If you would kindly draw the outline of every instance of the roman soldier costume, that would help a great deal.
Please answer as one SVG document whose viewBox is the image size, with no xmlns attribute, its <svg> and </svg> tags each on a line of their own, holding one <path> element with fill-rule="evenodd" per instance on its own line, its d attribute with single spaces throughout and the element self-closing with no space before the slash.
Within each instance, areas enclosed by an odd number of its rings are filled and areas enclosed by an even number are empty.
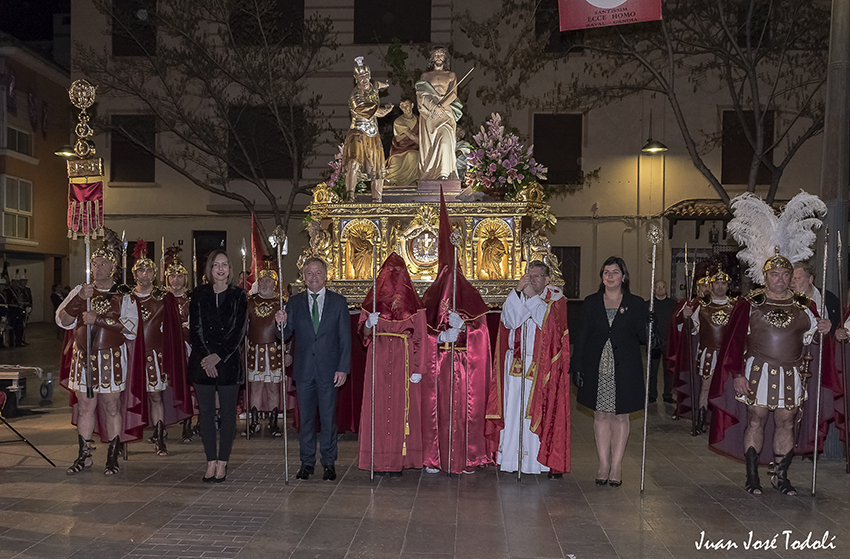
<svg viewBox="0 0 850 559">
<path fill-rule="evenodd" d="M 80 413 L 77 394 L 86 393 L 88 385 L 87 370 L 90 366 L 91 388 L 95 394 L 120 393 L 119 410 L 121 421 L 121 432 L 109 440 L 105 413 L 95 413 L 95 432 L 99 433 L 102 441 L 109 443 L 104 474 L 111 475 L 119 472 L 118 456 L 121 448 L 120 443 L 140 439 L 147 417 L 147 407 L 144 401 L 144 380 L 129 359 L 129 344 L 137 337 L 138 313 L 127 286 L 114 283 L 107 289 L 100 289 L 95 286 L 91 298 L 91 310 L 96 316 L 89 341 L 84 316 L 87 311 L 87 301 L 80 295 L 83 285 L 76 286 L 56 310 L 56 323 L 67 331 L 60 366 L 60 384 L 71 392 L 72 424 L 77 425 Z M 91 259 L 105 258 L 116 268 L 120 241 L 112 230 L 105 229 L 104 246 L 93 251 Z M 66 473 L 75 474 L 91 468 L 91 440 L 78 433 L 79 455 Z M 64 313 L 75 319 L 69 325 L 63 324 L 60 314 Z"/>
<path fill-rule="evenodd" d="M 283 435 L 278 423 L 279 405 L 285 405 L 283 362 L 284 353 L 282 344 L 275 334 L 279 329 L 274 316 L 280 309 L 280 298 L 276 290 L 270 298 L 265 298 L 258 292 L 248 298 L 247 362 L 248 366 L 248 381 L 254 383 L 268 383 L 277 385 L 273 390 L 277 392 L 278 398 L 269 400 L 266 390 L 258 391 L 259 398 L 255 401 L 255 392 L 251 394 L 252 405 L 250 430 L 257 433 L 260 429 L 259 410 L 269 412 L 269 432 L 277 438 Z M 267 261 L 257 275 L 257 281 L 266 278 L 272 279 L 278 288 L 278 274 L 270 267 L 271 262 Z M 289 299 L 284 295 L 284 301 Z"/>
<path fill-rule="evenodd" d="M 818 387 L 808 382 L 813 368 L 822 366 L 808 349 L 817 328 L 817 309 L 805 295 L 791 292 L 780 298 L 766 289 L 757 288 L 735 302 L 718 358 L 718 374 L 714 375 L 708 399 L 713 408 L 709 445 L 714 451 L 739 458 L 750 420 L 749 407 L 759 407 L 778 412 L 793 411 L 799 414 L 804 402 Z M 752 194 L 744 194 L 734 200 L 732 206 L 735 216 L 728 228 L 738 242 L 747 247 L 738 254 L 739 259 L 750 267 L 746 273 L 758 284 L 765 285 L 765 275 L 776 269 L 786 269 L 789 279 L 795 262 L 809 258 L 813 252 L 810 246 L 817 240 L 813 228 L 820 226 L 820 220 L 813 216 L 825 214 L 826 207 L 817 197 L 801 192 L 789 202 L 781 215 L 777 217 L 772 208 Z M 821 425 L 816 426 L 803 412 L 797 451 L 817 451 L 823 439 L 815 434 L 820 431 L 826 432 L 827 422 L 833 419 L 833 409 L 821 414 Z M 795 450 L 793 446 L 789 451 L 774 448 L 776 467 L 772 485 L 782 492 L 795 494 L 795 490 L 786 476 Z M 761 494 L 758 471 L 760 449 L 750 445 L 744 455 L 747 473 L 746 490 L 752 493 Z M 776 445 L 773 421 L 765 421 L 763 439 Z M 736 394 L 733 385 L 736 378 L 746 378 L 747 392 Z M 825 363 L 822 368 L 826 387 L 835 369 Z M 806 412 L 813 406 L 805 405 Z"/>
</svg>

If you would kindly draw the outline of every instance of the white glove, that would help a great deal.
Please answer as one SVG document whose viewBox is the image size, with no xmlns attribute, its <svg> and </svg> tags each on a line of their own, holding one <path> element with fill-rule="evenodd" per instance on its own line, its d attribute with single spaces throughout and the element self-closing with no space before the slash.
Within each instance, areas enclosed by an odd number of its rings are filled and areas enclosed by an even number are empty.
<svg viewBox="0 0 850 559">
<path fill-rule="evenodd" d="M 450 312 L 448 319 L 449 324 L 452 328 L 459 329 L 459 330 L 463 328 L 465 323 L 463 319 L 458 314 L 454 312 Z"/>
<path fill-rule="evenodd" d="M 370 313 L 369 316 L 366 321 L 365 324 L 367 328 L 371 328 L 375 326 L 378 322 L 380 316 L 380 312 L 373 312 L 375 313 Z"/>
<path fill-rule="evenodd" d="M 417 373 L 415 373 L 410 376 L 410 382 L 416 384 L 420 382 L 421 380 L 421 374 Z"/>
<path fill-rule="evenodd" d="M 456 328 L 450 328 L 444 331 L 439 334 L 438 339 L 439 342 L 445 342 L 452 343 L 457 341 L 460 330 Z"/>
</svg>

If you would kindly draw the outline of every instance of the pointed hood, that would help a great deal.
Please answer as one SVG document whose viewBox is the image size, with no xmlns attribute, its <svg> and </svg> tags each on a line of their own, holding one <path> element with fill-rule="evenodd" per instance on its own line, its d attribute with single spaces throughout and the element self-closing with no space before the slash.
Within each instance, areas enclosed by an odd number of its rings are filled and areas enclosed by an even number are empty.
<svg viewBox="0 0 850 559">
<path fill-rule="evenodd" d="M 489 308 L 476 288 L 472 286 L 465 277 L 463 269 L 454 257 L 454 248 L 450 239 L 452 228 L 450 223 L 443 193 L 441 187 L 439 236 L 438 243 L 439 272 L 436 279 L 423 295 L 422 302 L 426 309 L 426 318 L 429 326 L 436 330 L 441 330 L 448 325 L 448 314 L 452 310 L 453 280 L 452 260 L 457 269 L 456 312 L 466 319 L 476 318 L 489 312 Z"/>
<path fill-rule="evenodd" d="M 378 295 L 376 309 L 383 319 L 398 321 L 404 320 L 422 308 L 422 303 L 413 285 L 404 261 L 397 253 L 393 252 L 385 261 L 379 271 L 376 281 L 376 286 Z M 370 289 L 362 305 L 362 309 L 369 313 L 373 312 L 373 289 Z"/>
</svg>

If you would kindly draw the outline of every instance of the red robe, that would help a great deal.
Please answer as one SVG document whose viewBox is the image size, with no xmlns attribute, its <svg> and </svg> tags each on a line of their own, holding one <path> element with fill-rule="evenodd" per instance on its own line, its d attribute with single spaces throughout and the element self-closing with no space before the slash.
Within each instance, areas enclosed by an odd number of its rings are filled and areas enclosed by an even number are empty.
<svg viewBox="0 0 850 559">
<path fill-rule="evenodd" d="M 424 309 L 420 309 L 403 320 L 391 320 L 380 317 L 376 326 L 374 416 L 375 420 L 375 440 L 374 467 L 376 471 L 399 472 L 406 468 L 422 469 L 423 464 L 420 383 L 410 381 L 411 374 L 423 374 L 422 361 L 422 350 L 425 327 Z M 359 468 L 369 470 L 371 466 L 372 370 L 372 334 L 365 334 L 365 323 L 370 314 L 362 308 L 357 331 L 367 349 L 366 365 L 359 433 L 360 437 Z"/>
<path fill-rule="evenodd" d="M 533 381 L 530 397 L 526 410 L 526 418 L 531 420 L 530 430 L 540 439 L 540 449 L 536 460 L 554 472 L 569 472 L 571 464 L 570 445 L 570 379 L 569 374 L 570 352 L 566 297 L 553 298 L 554 291 L 548 288 L 541 297 L 548 307 L 542 329 L 536 331 L 532 363 L 528 369 L 527 377 Z M 494 359 L 495 380 L 490 387 L 487 408 L 487 435 L 496 449 L 499 445 L 500 432 L 504 429 L 504 407 L 503 378 L 510 331 L 500 321 L 497 342 L 497 349 Z M 515 356 L 511 367 L 521 374 L 521 349 L 518 345 L 513 352 Z"/>
<path fill-rule="evenodd" d="M 186 373 L 187 353 L 183 338 L 183 322 L 177 298 L 171 292 L 161 292 L 163 307 L 161 316 L 162 322 L 161 338 L 156 341 L 162 344 L 158 351 L 162 352 L 162 370 L 167 378 L 167 388 L 162 392 L 163 412 L 163 421 L 165 425 L 175 424 L 193 416 L 194 410 L 190 381 Z M 150 353 L 145 333 L 152 330 L 147 325 L 141 307 L 145 300 L 137 298 L 133 295 L 139 310 L 139 325 L 133 353 L 134 369 L 140 371 L 146 371 L 145 357 Z"/>
<path fill-rule="evenodd" d="M 452 473 L 457 473 L 493 463 L 493 452 L 485 436 L 485 418 L 488 388 L 493 381 L 490 340 L 485 313 L 471 318 L 461 309 L 457 309 L 458 314 L 465 320 L 465 326 L 454 345 L 454 371 L 451 375 L 451 343 L 438 343 L 439 332 L 449 328 L 448 323 L 438 325 L 437 329 L 429 327 L 426 353 L 425 358 L 430 371 L 423 380 L 422 393 L 422 407 L 425 466 Z M 451 445 L 451 464 L 449 464 L 449 432 L 450 426 L 452 430 Z"/>
<path fill-rule="evenodd" d="M 690 320 L 683 317 L 682 312 L 687 305 L 694 311 L 699 302 L 698 298 L 694 298 L 689 301 L 684 299 L 680 301 L 672 317 L 668 332 L 667 352 L 668 368 L 673 374 L 673 389 L 676 401 L 676 418 L 689 417 L 693 406 L 691 399 L 691 382 L 695 383 L 694 388 L 698 397 L 700 389 L 699 380 L 696 375 L 696 359 L 698 347 L 698 337 L 689 334 Z"/>
</svg>

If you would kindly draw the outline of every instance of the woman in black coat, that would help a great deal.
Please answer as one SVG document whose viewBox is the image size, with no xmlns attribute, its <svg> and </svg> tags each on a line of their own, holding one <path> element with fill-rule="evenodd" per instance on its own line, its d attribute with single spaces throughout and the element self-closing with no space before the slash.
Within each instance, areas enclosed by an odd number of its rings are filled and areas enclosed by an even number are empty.
<svg viewBox="0 0 850 559">
<path fill-rule="evenodd" d="M 629 275 L 625 263 L 621 258 L 612 256 L 605 261 L 600 272 L 601 282 L 598 292 L 585 298 L 582 310 L 582 320 L 572 360 L 573 379 L 578 388 L 577 402 L 594 410 L 594 431 L 599 460 L 596 484 L 616 486 L 622 485 L 622 461 L 629 433 L 629 413 L 644 408 L 644 387 L 640 346 L 647 341 L 647 310 L 645 301 L 629 292 Z"/>
<path fill-rule="evenodd" d="M 236 429 L 236 404 L 239 387 L 244 381 L 243 361 L 239 349 L 247 328 L 247 301 L 245 293 L 241 288 L 230 284 L 233 273 L 226 252 L 222 250 L 214 250 L 208 257 L 205 269 L 205 276 L 208 283 L 200 286 L 194 290 L 190 305 L 190 329 L 192 349 L 188 364 L 198 403 L 201 435 L 208 464 L 203 482 L 223 482 L 226 477 L 226 469 Z M 216 391 L 218 395 L 221 421 L 219 448 L 216 450 Z"/>
</svg>

